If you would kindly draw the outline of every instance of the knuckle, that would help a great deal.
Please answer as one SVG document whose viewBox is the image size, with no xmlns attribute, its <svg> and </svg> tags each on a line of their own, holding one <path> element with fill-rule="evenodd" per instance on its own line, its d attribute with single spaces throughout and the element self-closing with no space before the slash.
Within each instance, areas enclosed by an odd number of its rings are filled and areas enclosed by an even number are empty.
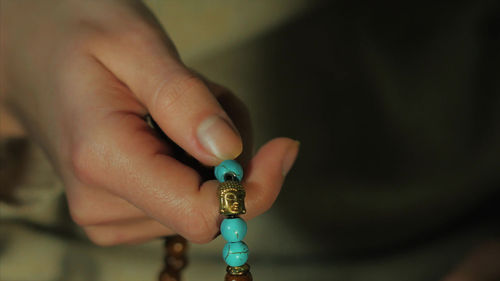
<svg viewBox="0 0 500 281">
<path fill-rule="evenodd" d="M 73 146 L 70 153 L 70 163 L 73 174 L 79 181 L 85 184 L 91 184 L 95 182 L 95 172 L 94 174 L 96 159 L 92 147 L 88 144 L 84 143 L 80 143 Z"/>
<path fill-rule="evenodd" d="M 163 81 L 161 85 L 157 89 L 152 101 L 154 105 L 158 106 L 157 108 L 162 110 L 166 110 L 177 107 L 175 105 L 182 101 L 182 97 L 189 95 L 198 91 L 202 91 L 206 89 L 206 86 L 202 80 L 197 76 L 191 73 L 184 74 L 180 75 L 177 75 L 169 81 Z"/>
<path fill-rule="evenodd" d="M 182 94 L 184 94 L 192 90 L 193 89 L 205 88 L 206 86 L 204 82 L 196 75 L 190 72 L 176 79 L 175 83 L 173 83 L 173 89 L 178 92 Z"/>
</svg>

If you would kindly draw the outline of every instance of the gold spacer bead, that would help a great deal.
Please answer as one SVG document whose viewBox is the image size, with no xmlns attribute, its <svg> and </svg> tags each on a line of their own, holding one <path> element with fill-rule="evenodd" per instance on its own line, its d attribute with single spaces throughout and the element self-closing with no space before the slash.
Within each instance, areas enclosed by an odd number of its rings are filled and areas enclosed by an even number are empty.
<svg viewBox="0 0 500 281">
<path fill-rule="evenodd" d="M 231 266 L 227 266 L 226 270 L 228 274 L 233 275 L 238 275 L 236 276 L 243 275 L 249 272 L 250 268 L 250 267 L 246 262 L 245 264 L 241 266 L 237 266 L 233 267 Z"/>
</svg>

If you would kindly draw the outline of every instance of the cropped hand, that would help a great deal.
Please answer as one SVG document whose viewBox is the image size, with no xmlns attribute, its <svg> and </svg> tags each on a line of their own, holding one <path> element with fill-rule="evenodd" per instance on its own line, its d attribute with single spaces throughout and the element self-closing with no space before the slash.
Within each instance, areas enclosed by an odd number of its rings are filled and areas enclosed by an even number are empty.
<svg viewBox="0 0 500 281">
<path fill-rule="evenodd" d="M 196 169 L 182 162 L 173 154 L 176 145 L 203 165 L 214 166 L 226 159 L 233 159 L 241 154 L 249 131 L 248 116 L 242 103 L 224 88 L 203 80 L 183 64 L 173 44 L 154 17 L 140 1 L 51 1 L 7 0 L 2 2 L 0 76 L 2 101 L 23 125 L 30 136 L 44 149 L 64 183 L 71 215 L 75 222 L 83 228 L 91 240 L 100 245 L 139 242 L 177 232 L 193 242 L 202 243 L 212 240 L 218 232 L 219 217 L 216 195 L 216 180 L 204 181 Z M 292 165 L 298 152 L 298 143 L 288 138 L 277 138 L 264 145 L 250 161 L 245 172 L 247 219 L 257 216 L 271 207 L 279 192 L 285 175 Z M 172 143 L 162 141 L 143 119 L 147 114 L 151 115 Z"/>
</svg>

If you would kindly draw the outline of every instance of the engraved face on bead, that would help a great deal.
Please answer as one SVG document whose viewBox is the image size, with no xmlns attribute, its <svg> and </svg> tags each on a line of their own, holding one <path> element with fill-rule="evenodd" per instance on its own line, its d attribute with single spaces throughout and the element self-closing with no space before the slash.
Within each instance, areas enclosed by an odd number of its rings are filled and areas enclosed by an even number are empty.
<svg viewBox="0 0 500 281">
<path fill-rule="evenodd" d="M 246 212 L 244 203 L 245 191 L 240 183 L 236 181 L 226 181 L 219 184 L 218 190 L 220 203 L 220 213 L 226 215 L 232 215 L 245 214 Z"/>
</svg>

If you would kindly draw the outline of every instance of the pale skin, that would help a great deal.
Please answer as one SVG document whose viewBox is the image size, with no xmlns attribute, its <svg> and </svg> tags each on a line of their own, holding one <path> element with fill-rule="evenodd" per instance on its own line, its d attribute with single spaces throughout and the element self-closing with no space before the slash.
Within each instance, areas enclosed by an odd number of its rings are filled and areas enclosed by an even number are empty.
<svg viewBox="0 0 500 281">
<path fill-rule="evenodd" d="M 249 148 L 243 146 L 249 133 L 248 114 L 243 104 L 224 88 L 202 79 L 183 64 L 171 40 L 140 1 L 7 1 L 1 1 L 1 92 L 3 117 L 2 135 L 26 133 L 43 148 L 65 185 L 70 212 L 74 221 L 83 228 L 90 239 L 98 245 L 110 245 L 141 242 L 167 235 L 177 233 L 196 243 L 207 243 L 217 235 L 220 222 L 216 192 L 217 182 L 213 180 L 203 182 L 197 171 L 171 156 L 172 149 L 144 122 L 144 116 L 150 113 L 167 136 L 187 153 L 204 165 L 213 166 L 226 159 L 234 159 Z M 249 162 L 245 172 L 246 202 L 248 212 L 244 219 L 250 219 L 268 210 L 277 197 L 286 174 L 292 166 L 298 152 L 298 142 L 288 138 L 276 138 L 263 145 Z"/>
</svg>

